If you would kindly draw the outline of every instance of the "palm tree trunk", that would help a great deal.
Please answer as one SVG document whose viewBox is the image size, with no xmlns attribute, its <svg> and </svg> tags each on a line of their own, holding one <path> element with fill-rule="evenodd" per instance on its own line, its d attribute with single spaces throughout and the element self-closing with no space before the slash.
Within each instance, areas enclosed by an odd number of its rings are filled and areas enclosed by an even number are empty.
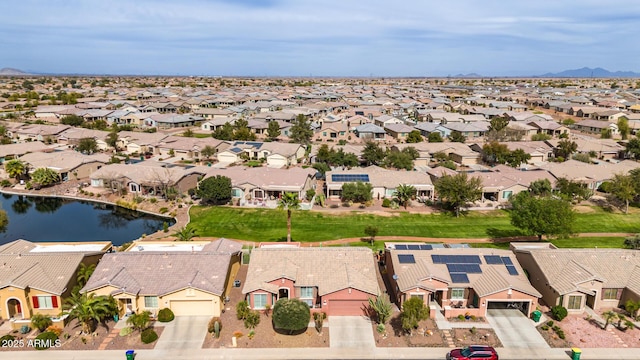
<svg viewBox="0 0 640 360">
<path fill-rule="evenodd" d="M 289 208 L 287 211 L 287 242 L 291 242 L 291 211 Z"/>
</svg>

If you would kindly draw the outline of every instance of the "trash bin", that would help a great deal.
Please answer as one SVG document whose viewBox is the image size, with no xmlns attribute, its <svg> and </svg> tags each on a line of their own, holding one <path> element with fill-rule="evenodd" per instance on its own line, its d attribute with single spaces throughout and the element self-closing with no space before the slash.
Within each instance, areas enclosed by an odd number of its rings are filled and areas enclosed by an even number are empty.
<svg viewBox="0 0 640 360">
<path fill-rule="evenodd" d="M 134 360 L 135 358 L 135 351 L 133 350 L 127 350 L 126 353 L 126 359 L 129 360 Z"/>
<path fill-rule="evenodd" d="M 581 352 L 582 351 L 578 348 L 572 348 L 571 351 L 572 351 L 571 354 L 572 355 L 571 358 L 573 360 L 580 360 Z"/>
<path fill-rule="evenodd" d="M 536 310 L 532 312 L 532 320 L 535 322 L 539 322 L 541 318 L 542 314 L 542 312 L 538 310 Z"/>
</svg>

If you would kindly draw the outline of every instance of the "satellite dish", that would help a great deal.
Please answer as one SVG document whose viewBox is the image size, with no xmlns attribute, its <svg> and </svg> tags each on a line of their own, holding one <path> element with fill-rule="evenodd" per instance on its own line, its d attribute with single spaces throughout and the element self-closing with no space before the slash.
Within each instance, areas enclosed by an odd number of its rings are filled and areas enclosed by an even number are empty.
<svg viewBox="0 0 640 360">
<path fill-rule="evenodd" d="M 393 274 L 392 276 L 393 280 L 398 280 L 398 275 L 397 274 Z"/>
</svg>

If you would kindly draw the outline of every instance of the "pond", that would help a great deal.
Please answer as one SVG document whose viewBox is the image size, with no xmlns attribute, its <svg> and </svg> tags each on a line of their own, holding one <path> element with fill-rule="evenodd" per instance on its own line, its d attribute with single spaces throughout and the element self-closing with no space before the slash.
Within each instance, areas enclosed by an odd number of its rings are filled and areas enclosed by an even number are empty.
<svg viewBox="0 0 640 360">
<path fill-rule="evenodd" d="M 110 241 L 116 246 L 137 239 L 143 234 L 150 234 L 162 229 L 164 221 L 172 225 L 174 220 L 130 210 L 111 205 L 85 201 L 70 200 L 58 198 L 22 196 L 2 194 L 0 200 L 2 210 L 6 211 L 8 216 L 8 225 L 0 235 L 0 245 L 19 239 L 23 239 L 35 242 L 53 242 Z"/>
</svg>

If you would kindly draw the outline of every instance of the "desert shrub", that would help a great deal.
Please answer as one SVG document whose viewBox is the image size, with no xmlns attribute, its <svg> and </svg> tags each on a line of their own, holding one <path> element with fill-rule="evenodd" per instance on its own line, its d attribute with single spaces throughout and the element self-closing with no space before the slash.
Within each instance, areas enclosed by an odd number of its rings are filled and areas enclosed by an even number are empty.
<svg viewBox="0 0 640 360">
<path fill-rule="evenodd" d="M 465 318 L 463 314 L 460 314 L 457 316 L 458 320 L 465 320 Z"/>
<path fill-rule="evenodd" d="M 218 322 L 218 329 L 221 330 L 222 328 L 222 323 L 220 318 L 218 317 L 212 317 L 209 322 L 208 325 L 208 332 L 211 333 L 215 333 L 215 323 Z"/>
<path fill-rule="evenodd" d="M 384 324 L 381 323 L 376 326 L 376 330 L 378 333 L 383 334 L 386 330 L 385 324 Z"/>
<path fill-rule="evenodd" d="M 24 325 L 20 327 L 19 332 L 22 334 L 26 334 L 30 332 L 31 331 L 31 327 L 28 326 L 28 325 Z"/>
<path fill-rule="evenodd" d="M 470 332 L 471 334 L 475 334 L 477 333 L 477 329 L 474 325 L 471 329 L 470 327 Z"/>
<path fill-rule="evenodd" d="M 240 320 L 244 320 L 251 311 L 247 302 L 248 301 L 240 301 L 236 306 L 236 311 L 237 319 Z"/>
<path fill-rule="evenodd" d="M 10 334 L 3 335 L 5 336 L 0 337 L 0 343 L 6 343 L 4 342 L 15 340 L 15 338 L 14 336 Z"/>
<path fill-rule="evenodd" d="M 240 331 L 235 331 L 234 333 L 233 331 L 233 336 L 237 338 L 241 338 L 243 335 L 244 334 Z"/>
<path fill-rule="evenodd" d="M 611 191 L 611 186 L 612 188 L 611 182 L 607 181 L 605 181 L 599 186 L 598 190 L 605 193 L 610 193 Z"/>
<path fill-rule="evenodd" d="M 248 311 L 244 319 L 244 324 L 245 328 L 250 329 L 254 329 L 260 322 L 260 314 L 258 311 L 254 311 L 250 310 L 251 311 Z"/>
<path fill-rule="evenodd" d="M 163 214 L 168 212 L 169 211 L 167 207 L 163 207 L 159 209 L 159 213 Z"/>
<path fill-rule="evenodd" d="M 0 181 L 0 187 L 10 187 L 12 185 L 10 181 L 6 179 L 4 179 Z"/>
<path fill-rule="evenodd" d="M 545 331 L 547 331 L 549 328 L 549 326 L 545 324 L 546 325 L 542 325 L 540 328 Z"/>
<path fill-rule="evenodd" d="M 391 200 L 387 198 L 384 198 L 382 202 L 382 207 L 388 208 L 391 207 Z"/>
<path fill-rule="evenodd" d="M 52 332 L 57 335 L 56 336 L 60 337 L 62 333 L 63 330 L 59 327 L 54 325 L 51 325 L 47 327 L 46 331 L 48 332 Z"/>
<path fill-rule="evenodd" d="M 307 328 L 311 317 L 309 307 L 306 303 L 296 299 L 279 299 L 273 308 L 272 316 L 274 328 L 287 331 L 292 334 L 297 331 Z"/>
<path fill-rule="evenodd" d="M 157 318 L 158 318 L 158 321 L 163 322 L 170 322 L 174 320 L 175 316 L 172 310 L 168 308 L 164 308 L 160 310 L 159 310 Z"/>
<path fill-rule="evenodd" d="M 148 344 L 153 342 L 157 340 L 158 339 L 158 335 L 153 328 L 148 328 L 141 332 L 141 340 L 144 344 Z"/>
<path fill-rule="evenodd" d="M 564 307 L 560 305 L 556 305 L 551 308 L 551 311 L 554 318 L 558 321 L 562 321 L 568 314 L 567 309 Z"/>
<path fill-rule="evenodd" d="M 126 336 L 130 335 L 133 331 L 133 328 L 131 327 L 125 327 L 121 329 L 119 333 L 119 336 Z"/>
<path fill-rule="evenodd" d="M 58 336 L 54 333 L 53 332 L 45 331 L 37 336 L 35 340 L 41 340 L 36 343 L 35 349 L 42 350 L 47 349 L 52 345 L 54 344 L 57 339 L 58 341 Z"/>
<path fill-rule="evenodd" d="M 554 324 L 553 320 L 549 320 L 546 324 L 548 327 L 552 327 Z"/>
<path fill-rule="evenodd" d="M 157 203 L 158 200 L 155 198 L 150 198 L 149 201 L 152 205 L 153 204 Z"/>
<path fill-rule="evenodd" d="M 34 314 L 31 318 L 31 325 L 36 328 L 41 332 L 45 331 L 47 327 L 51 326 L 53 323 L 51 317 L 47 315 L 39 314 Z"/>
</svg>

